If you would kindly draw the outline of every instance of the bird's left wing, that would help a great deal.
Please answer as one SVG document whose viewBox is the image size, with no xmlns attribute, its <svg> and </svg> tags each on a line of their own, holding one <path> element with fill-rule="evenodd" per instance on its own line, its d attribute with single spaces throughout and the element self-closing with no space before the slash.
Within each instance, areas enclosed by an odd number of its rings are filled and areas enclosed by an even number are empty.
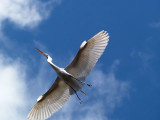
<svg viewBox="0 0 160 120">
<path fill-rule="evenodd" d="M 83 81 L 93 68 L 100 57 L 104 51 L 108 43 L 109 39 L 108 33 L 104 31 L 101 31 L 89 40 L 88 41 L 88 42 L 85 41 L 81 44 L 80 49 L 79 49 L 77 54 L 73 60 L 65 69 L 68 72 L 75 77 Z"/>
<path fill-rule="evenodd" d="M 30 120 L 44 120 L 48 118 L 54 113 L 58 111 L 68 100 L 70 97 L 70 91 L 68 85 L 62 80 L 58 77 L 57 78 L 51 87 L 45 94 L 40 97 L 38 101 L 34 106 L 29 113 L 27 118 Z"/>
</svg>

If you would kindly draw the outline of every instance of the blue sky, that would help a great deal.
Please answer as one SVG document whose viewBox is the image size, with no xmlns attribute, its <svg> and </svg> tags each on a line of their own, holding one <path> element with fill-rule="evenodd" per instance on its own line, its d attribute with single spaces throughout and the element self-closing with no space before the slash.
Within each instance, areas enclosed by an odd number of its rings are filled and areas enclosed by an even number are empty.
<svg viewBox="0 0 160 120">
<path fill-rule="evenodd" d="M 87 82 L 93 84 L 93 88 L 84 87 L 84 91 L 89 95 L 87 97 L 79 93 L 84 103 L 80 105 L 75 95 L 71 97 L 71 98 L 63 108 L 52 116 L 49 120 L 70 120 L 74 119 L 81 120 L 152 120 L 160 120 L 160 95 L 159 97 L 160 89 L 160 67 L 160 56 L 159 52 L 160 36 L 160 17 L 159 13 L 160 9 L 160 1 L 156 0 L 136 0 L 132 1 L 124 0 L 119 1 L 103 0 L 80 0 L 82 1 L 68 0 L 0 0 L 0 86 L 0 119 L 5 120 L 10 120 L 10 118 L 17 120 L 27 119 L 27 115 L 29 111 L 35 103 L 37 98 L 49 88 L 56 78 L 56 74 L 49 65 L 44 57 L 39 54 L 35 49 L 36 47 L 52 56 L 54 64 L 64 68 L 74 57 L 82 42 L 89 39 L 101 30 L 107 30 L 110 36 L 110 41 L 104 53 L 87 79 Z"/>
</svg>

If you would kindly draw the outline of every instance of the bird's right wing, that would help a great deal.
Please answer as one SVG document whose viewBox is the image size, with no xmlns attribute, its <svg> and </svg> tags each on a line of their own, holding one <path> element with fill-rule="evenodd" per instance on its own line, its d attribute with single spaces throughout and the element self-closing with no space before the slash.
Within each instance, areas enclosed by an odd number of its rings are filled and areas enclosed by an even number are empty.
<svg viewBox="0 0 160 120">
<path fill-rule="evenodd" d="M 104 32 L 106 31 L 101 31 L 89 40 L 87 41 L 89 42 L 84 41 L 81 45 L 79 50 L 76 56 L 70 64 L 65 68 L 67 72 L 68 72 L 75 77 L 81 80 L 84 80 L 85 78 L 90 72 L 93 68 L 97 61 L 104 51 L 108 43 L 109 39 L 108 33 Z"/>
<path fill-rule="evenodd" d="M 57 78 L 49 90 L 43 95 L 38 98 L 38 101 L 31 110 L 28 115 L 28 119 L 31 120 L 44 120 L 48 118 L 54 113 L 58 111 L 68 100 L 70 97 L 70 93 L 69 86 L 62 80 L 58 77 Z"/>
</svg>

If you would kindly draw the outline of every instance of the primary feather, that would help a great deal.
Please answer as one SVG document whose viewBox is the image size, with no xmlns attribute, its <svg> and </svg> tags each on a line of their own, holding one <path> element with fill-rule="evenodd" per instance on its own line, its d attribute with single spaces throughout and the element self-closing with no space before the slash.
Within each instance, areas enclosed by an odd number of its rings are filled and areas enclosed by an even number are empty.
<svg viewBox="0 0 160 120">
<path fill-rule="evenodd" d="M 100 32 L 93 37 L 87 42 L 84 41 L 80 47 L 76 56 L 70 64 L 65 68 L 67 72 L 68 72 L 74 76 L 75 77 L 82 80 L 85 80 L 86 76 L 88 75 L 95 65 L 97 61 L 100 57 L 104 51 L 108 43 L 109 39 L 108 33 L 104 32 L 106 31 L 102 31 Z"/>
<path fill-rule="evenodd" d="M 65 82 L 58 77 L 57 78 L 56 80 L 50 89 L 44 94 L 42 99 L 36 103 L 30 112 L 29 111 L 28 118 L 30 120 L 43 120 L 49 118 L 52 114 L 56 112 L 67 102 L 70 97 L 69 85 L 68 87 Z"/>
</svg>

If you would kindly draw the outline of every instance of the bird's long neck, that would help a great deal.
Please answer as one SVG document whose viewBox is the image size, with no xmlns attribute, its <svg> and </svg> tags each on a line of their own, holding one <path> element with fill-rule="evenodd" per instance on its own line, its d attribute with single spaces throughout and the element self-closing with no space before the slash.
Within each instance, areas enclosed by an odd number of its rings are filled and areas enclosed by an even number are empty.
<svg viewBox="0 0 160 120">
<path fill-rule="evenodd" d="M 59 67 L 55 65 L 52 61 L 52 58 L 48 58 L 47 60 L 48 62 L 55 71 L 58 72 L 59 71 Z"/>
</svg>

